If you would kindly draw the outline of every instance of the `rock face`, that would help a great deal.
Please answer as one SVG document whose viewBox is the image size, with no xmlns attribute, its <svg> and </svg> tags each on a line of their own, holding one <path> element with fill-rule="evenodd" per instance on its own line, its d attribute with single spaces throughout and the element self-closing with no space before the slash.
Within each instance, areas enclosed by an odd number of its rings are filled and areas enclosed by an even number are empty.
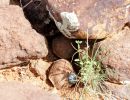
<svg viewBox="0 0 130 100">
<path fill-rule="evenodd" d="M 112 95 L 111 93 L 111 96 L 109 96 L 109 99 L 107 98 L 106 100 L 126 100 L 130 100 L 130 87 L 129 89 L 130 85 L 130 84 L 124 85 L 120 85 L 107 82 L 104 84 L 106 85 L 108 90 L 111 91 Z M 104 97 L 104 99 L 105 99 L 105 98 Z"/>
<path fill-rule="evenodd" d="M 0 99 L 3 100 L 61 100 L 59 96 L 58 95 L 49 93 L 42 90 L 38 87 L 36 87 L 28 83 L 25 84 L 17 82 L 1 82 L 0 85 Z"/>
<path fill-rule="evenodd" d="M 126 27 L 125 29 L 120 32 L 116 35 L 114 35 L 114 36 L 107 39 L 99 43 L 101 51 L 99 53 L 98 57 L 99 59 L 103 59 L 102 61 L 103 65 L 107 68 L 113 69 L 113 73 L 112 71 L 108 71 L 108 73 L 110 76 L 110 78 L 113 78 L 117 80 L 118 81 L 129 80 L 130 82 L 130 33 L 129 35 L 130 31 L 129 28 Z"/>
<path fill-rule="evenodd" d="M 125 0 L 71 0 L 47 0 L 48 2 L 47 8 L 51 17 L 55 22 L 60 31 L 67 37 L 70 38 L 82 39 L 86 39 L 88 34 L 89 39 L 101 39 L 107 37 L 107 35 L 116 33 L 117 32 L 123 28 L 125 23 L 128 22 L 126 12 L 127 14 L 126 8 L 127 10 L 127 6 L 126 5 L 130 3 L 129 1 Z"/>
<path fill-rule="evenodd" d="M 71 87 L 71 84 L 69 84 L 68 79 L 69 73 L 74 72 L 74 71 L 71 64 L 66 60 L 65 59 L 62 59 L 55 61 L 52 65 L 49 71 L 49 76 L 48 74 L 49 79 L 52 83 L 54 86 L 55 87 L 58 89 L 68 88 Z"/>
<path fill-rule="evenodd" d="M 0 24 L 0 56 L 1 54 L 0 61 L 0 65 L 11 65 L 18 63 L 24 60 L 25 62 L 27 59 L 38 58 L 42 58 L 47 56 L 48 52 L 47 45 L 45 37 L 39 34 L 34 30 L 32 29 L 30 24 L 25 18 L 23 12 L 21 8 L 17 6 L 1 6 L 0 9 L 0 22 L 3 24 Z M 4 66 L 5 69 L 6 66 Z M 1 66 L 0 68 L 2 68 Z"/>
<path fill-rule="evenodd" d="M 72 47 L 72 43 L 73 41 L 69 39 L 65 38 L 67 37 L 61 36 L 57 36 L 57 37 L 53 39 L 52 47 L 53 51 L 54 54 L 63 59 L 68 59 L 72 57 L 75 52 L 74 48 Z"/>
<path fill-rule="evenodd" d="M 10 4 L 10 0 L 0 0 L 0 5 L 9 5 Z"/>
</svg>

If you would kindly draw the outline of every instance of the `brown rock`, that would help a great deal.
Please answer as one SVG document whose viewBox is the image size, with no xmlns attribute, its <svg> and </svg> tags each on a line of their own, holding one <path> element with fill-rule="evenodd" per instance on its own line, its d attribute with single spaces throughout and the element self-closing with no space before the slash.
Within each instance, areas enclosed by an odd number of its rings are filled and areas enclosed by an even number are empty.
<svg viewBox="0 0 130 100">
<path fill-rule="evenodd" d="M 105 86 L 106 84 L 108 91 L 109 89 L 109 94 L 108 92 L 107 97 L 109 97 L 109 99 L 107 98 L 109 100 L 129 100 L 130 98 L 130 87 L 129 89 L 130 85 L 130 84 L 124 85 L 115 84 L 107 82 L 105 82 Z"/>
<path fill-rule="evenodd" d="M 54 61 L 59 59 L 60 58 L 56 56 L 53 52 L 52 47 L 50 47 L 49 50 L 47 57 L 44 59 L 52 62 Z M 50 46 L 52 45 L 51 43 Z M 49 44 L 48 43 L 48 45 L 49 45 Z"/>
<path fill-rule="evenodd" d="M 59 29 L 66 37 L 71 38 L 82 39 L 86 39 L 88 34 L 89 39 L 101 39 L 107 37 L 107 35 L 116 33 L 117 31 L 122 29 L 124 26 L 127 21 L 128 23 L 128 20 L 126 18 L 126 7 L 130 2 L 130 1 L 124 0 L 59 0 L 46 0 L 48 1 L 48 5 L 47 8 L 50 13 L 51 18 L 55 21 L 56 24 Z"/>
<path fill-rule="evenodd" d="M 16 64 L 22 61 L 27 61 L 28 59 L 37 58 L 42 58 L 47 56 L 48 52 L 46 41 L 45 37 L 39 34 L 34 30 L 32 29 L 30 24 L 25 18 L 23 12 L 21 8 L 17 6 L 12 6 L 13 5 L 9 6 L 1 6 L 0 9 L 0 22 L 2 23 L 0 26 L 0 56 L 1 54 L 0 61 L 0 65 L 11 65 Z M 3 66 L 4 69 L 7 66 Z M 1 69 L 2 67 L 2 66 L 0 67 Z"/>
<path fill-rule="evenodd" d="M 65 38 L 67 37 L 61 36 L 59 36 L 54 39 L 53 40 L 52 45 L 53 53 L 59 57 L 59 58 L 68 59 L 72 57 L 75 52 L 74 48 L 72 47 L 72 43 L 73 41 L 69 39 Z"/>
<path fill-rule="evenodd" d="M 117 34 L 112 37 L 109 38 L 99 43 L 98 45 L 100 45 L 100 51 L 98 57 L 101 61 L 102 58 L 102 62 L 104 66 L 105 67 L 107 68 L 107 72 L 110 77 L 108 78 L 110 79 L 114 79 L 118 81 L 129 80 L 130 80 L 130 36 L 129 32 L 130 34 L 130 30 L 129 28 L 125 28 L 125 29 L 121 31 Z M 111 70 L 108 70 L 109 69 Z"/>
<path fill-rule="evenodd" d="M 61 59 L 56 61 L 55 61 L 52 65 L 49 71 L 49 76 L 48 74 L 49 79 L 52 83 L 54 86 L 55 87 L 58 89 L 68 88 L 72 86 L 71 85 L 70 83 L 69 85 L 68 78 L 69 73 L 74 72 L 74 71 L 71 64 L 66 60 L 65 59 Z"/>
<path fill-rule="evenodd" d="M 10 0 L 10 4 L 13 5 L 20 5 L 20 0 Z"/>
<path fill-rule="evenodd" d="M 51 64 L 51 63 L 44 61 L 41 59 L 39 60 L 31 60 L 30 63 L 30 68 L 33 73 L 34 71 L 34 74 L 36 74 L 40 76 L 43 80 L 46 80 L 46 72 L 50 66 Z"/>
<path fill-rule="evenodd" d="M 0 85 L 0 99 L 3 100 L 61 100 L 59 96 L 55 94 L 52 94 L 48 92 L 44 91 L 38 87 L 32 85 L 28 83 L 25 84 L 17 82 L 1 82 Z"/>
</svg>

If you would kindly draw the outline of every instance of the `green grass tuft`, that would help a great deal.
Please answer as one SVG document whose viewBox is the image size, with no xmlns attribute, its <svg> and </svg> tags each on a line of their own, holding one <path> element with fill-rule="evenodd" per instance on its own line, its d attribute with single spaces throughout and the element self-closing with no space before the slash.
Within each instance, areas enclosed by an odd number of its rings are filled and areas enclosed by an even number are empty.
<svg viewBox="0 0 130 100">
<path fill-rule="evenodd" d="M 99 49 L 98 49 L 94 52 L 93 53 L 91 57 L 88 52 L 89 51 L 89 47 L 87 51 L 80 48 L 80 46 L 82 43 L 82 41 L 78 41 L 78 40 L 76 41 L 77 47 L 78 57 L 79 58 L 75 59 L 76 64 L 80 67 L 79 74 L 79 79 L 80 79 L 79 81 L 84 84 L 84 88 L 82 92 L 81 91 L 81 96 L 86 90 L 87 94 L 88 92 L 91 93 L 93 92 L 94 94 L 99 92 L 100 91 L 104 91 L 102 87 L 102 83 L 103 83 L 106 77 L 106 73 L 105 75 L 103 68 L 102 70 L 101 62 L 96 60 L 96 57 L 99 52 Z"/>
</svg>

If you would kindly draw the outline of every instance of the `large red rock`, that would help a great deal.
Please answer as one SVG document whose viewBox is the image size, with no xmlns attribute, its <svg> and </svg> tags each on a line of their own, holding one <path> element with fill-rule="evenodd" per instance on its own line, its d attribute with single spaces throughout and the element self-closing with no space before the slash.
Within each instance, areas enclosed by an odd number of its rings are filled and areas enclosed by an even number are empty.
<svg viewBox="0 0 130 100">
<path fill-rule="evenodd" d="M 103 99 L 108 100 L 130 100 L 130 87 L 129 89 L 130 85 L 130 84 L 123 85 L 115 84 L 107 82 L 105 82 L 105 86 L 106 86 L 108 91 L 110 91 L 106 94 L 108 95 Z"/>
<path fill-rule="evenodd" d="M 97 44 L 100 46 L 99 56 L 98 54 L 97 56 L 101 61 L 104 66 L 105 67 L 107 68 L 107 72 L 109 76 L 109 79 L 115 80 L 120 82 L 123 81 L 130 81 L 130 30 L 129 28 L 125 28 L 125 29 L 121 31 L 117 34 Z"/>
<path fill-rule="evenodd" d="M 28 83 L 24 84 L 26 83 L 14 82 L 0 82 L 0 99 L 3 100 L 61 100 L 60 96 L 56 95 L 57 94 L 52 94 L 48 92 L 44 91 L 40 88 L 32 85 Z"/>
<path fill-rule="evenodd" d="M 0 5 L 9 5 L 10 4 L 10 0 L 0 0 Z"/>
<path fill-rule="evenodd" d="M 60 58 L 64 59 L 68 59 L 72 57 L 76 51 L 74 49 L 72 45 L 74 44 L 72 44 L 73 42 L 73 41 L 63 36 L 57 36 L 57 37 L 53 39 L 52 45 L 53 53 L 59 57 Z"/>
<path fill-rule="evenodd" d="M 32 28 L 30 24 L 26 19 L 24 16 L 23 12 L 21 8 L 17 6 L 12 6 L 12 5 L 10 6 L 0 6 L 0 23 L 1 21 L 0 28 L 0 61 L 0 65 L 11 65 L 19 63 L 22 61 L 27 61 L 28 59 L 37 58 L 41 58 L 46 57 L 48 53 L 47 42 L 44 36 L 43 36 L 38 33 L 33 29 Z M 7 66 L 0 66 L 0 68 L 4 68 Z"/>
<path fill-rule="evenodd" d="M 130 1 L 126 0 L 47 0 L 48 2 L 47 9 L 49 12 L 50 16 L 55 22 L 55 23 L 63 35 L 64 34 L 66 37 L 71 38 L 82 39 L 86 39 L 88 34 L 89 39 L 101 39 L 106 37 L 110 34 L 112 34 L 116 33 L 123 28 L 126 22 L 128 22 L 127 15 L 127 5 L 128 3 L 129 5 Z"/>
</svg>

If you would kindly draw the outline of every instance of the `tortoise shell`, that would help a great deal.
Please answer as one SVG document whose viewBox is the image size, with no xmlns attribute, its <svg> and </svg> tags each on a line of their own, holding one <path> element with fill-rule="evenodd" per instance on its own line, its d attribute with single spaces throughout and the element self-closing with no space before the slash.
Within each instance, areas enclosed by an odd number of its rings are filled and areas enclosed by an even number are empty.
<svg viewBox="0 0 130 100">
<path fill-rule="evenodd" d="M 71 64 L 70 63 L 70 62 L 64 59 L 60 59 L 60 60 L 55 61 L 52 65 L 49 71 L 49 76 L 48 76 L 50 81 L 51 81 L 55 88 L 56 87 L 58 89 L 68 88 L 72 86 L 68 80 L 68 78 L 71 72 L 72 73 L 73 72 L 74 74 L 74 71 Z M 70 76 L 72 77 L 72 75 Z M 72 80 L 72 78 L 70 79 Z"/>
</svg>

